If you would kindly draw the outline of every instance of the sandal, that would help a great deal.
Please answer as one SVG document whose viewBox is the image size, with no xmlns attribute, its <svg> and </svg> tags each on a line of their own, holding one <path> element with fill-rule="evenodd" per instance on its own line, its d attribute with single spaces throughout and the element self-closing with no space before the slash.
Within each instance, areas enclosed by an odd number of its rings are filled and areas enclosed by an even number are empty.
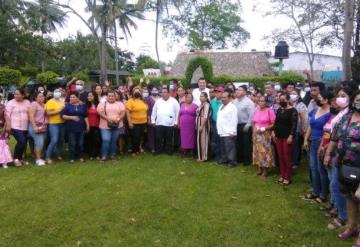
<svg viewBox="0 0 360 247">
<path fill-rule="evenodd" d="M 312 200 L 318 197 L 319 196 L 312 193 L 308 193 L 310 194 L 306 194 L 303 198 L 305 200 Z"/>
<path fill-rule="evenodd" d="M 315 202 L 319 203 L 320 204 L 325 203 L 327 201 L 326 198 L 323 198 L 319 196 L 320 197 L 315 198 Z"/>
<path fill-rule="evenodd" d="M 283 178 L 279 178 L 279 180 L 277 182 L 280 184 L 282 184 L 284 180 Z"/>
<path fill-rule="evenodd" d="M 359 232 L 358 229 L 354 229 L 350 230 L 348 229 L 346 230 L 342 233 L 337 236 L 342 240 L 346 240 L 352 237 L 353 237 L 357 236 Z"/>
<path fill-rule="evenodd" d="M 284 179 L 282 185 L 287 186 L 291 184 L 291 181 L 289 180 Z"/>
<path fill-rule="evenodd" d="M 328 217 L 336 218 L 338 215 L 337 209 L 335 208 L 332 209 L 325 213 L 325 216 Z"/>
<path fill-rule="evenodd" d="M 346 221 L 344 221 L 339 218 L 335 218 L 332 222 L 328 224 L 328 228 L 329 230 L 333 230 L 337 229 L 346 225 Z"/>
</svg>

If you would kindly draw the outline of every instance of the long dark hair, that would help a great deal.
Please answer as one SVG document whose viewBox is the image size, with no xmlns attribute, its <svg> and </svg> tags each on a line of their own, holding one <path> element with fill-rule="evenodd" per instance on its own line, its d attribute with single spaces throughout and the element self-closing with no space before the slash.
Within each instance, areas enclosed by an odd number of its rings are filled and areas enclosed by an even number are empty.
<svg viewBox="0 0 360 247">
<path fill-rule="evenodd" d="M 350 98 L 350 100 L 349 105 L 351 110 L 354 110 L 354 108 L 353 104 L 356 97 L 357 96 L 360 94 L 360 90 L 356 90 L 358 91 L 354 92 Z"/>
<path fill-rule="evenodd" d="M 90 92 L 89 91 L 89 95 L 90 93 L 92 94 L 94 98 L 93 102 L 95 106 L 96 107 L 97 107 L 99 103 L 99 99 L 98 96 L 94 90 Z M 85 103 L 87 108 L 88 108 L 88 109 L 92 107 L 92 102 L 89 101 L 88 98 L 87 98 Z"/>
</svg>

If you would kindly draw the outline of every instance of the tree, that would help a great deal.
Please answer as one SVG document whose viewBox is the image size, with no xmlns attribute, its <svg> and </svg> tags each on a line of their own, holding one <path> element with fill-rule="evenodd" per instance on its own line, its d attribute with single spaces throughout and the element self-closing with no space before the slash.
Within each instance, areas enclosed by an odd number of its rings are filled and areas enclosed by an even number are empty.
<svg viewBox="0 0 360 247">
<path fill-rule="evenodd" d="M 136 59 L 136 70 L 138 74 L 143 74 L 143 69 L 154 68 L 154 69 L 158 69 L 160 68 L 160 64 L 155 60 L 150 57 L 151 56 L 143 55 L 139 55 Z"/>
<path fill-rule="evenodd" d="M 166 36 L 171 36 L 176 42 L 181 38 L 188 38 L 187 46 L 191 48 L 202 49 L 207 49 L 220 48 L 224 49 L 230 47 L 238 47 L 246 41 L 250 36 L 248 32 L 241 26 L 242 20 L 240 16 L 240 5 L 229 0 L 225 1 L 212 0 L 192 1 L 186 1 L 181 8 L 179 14 L 171 16 L 165 20 L 163 30 Z"/>
<path fill-rule="evenodd" d="M 351 74 L 351 58 L 352 42 L 354 27 L 354 0 L 345 0 L 345 14 L 344 35 L 343 54 L 342 56 L 343 62 L 344 80 L 350 80 L 352 75 Z"/>
</svg>

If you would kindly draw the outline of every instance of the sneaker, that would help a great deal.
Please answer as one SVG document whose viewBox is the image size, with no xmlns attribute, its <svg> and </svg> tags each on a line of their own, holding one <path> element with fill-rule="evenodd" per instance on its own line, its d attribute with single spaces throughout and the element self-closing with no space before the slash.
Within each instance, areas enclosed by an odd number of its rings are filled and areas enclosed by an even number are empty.
<svg viewBox="0 0 360 247">
<path fill-rule="evenodd" d="M 72 164 L 74 163 L 74 160 L 72 160 L 68 161 Z"/>
<path fill-rule="evenodd" d="M 8 168 L 7 164 L 3 164 L 2 167 L 6 169 L 7 168 Z"/>
<path fill-rule="evenodd" d="M 37 159 L 39 160 L 36 160 L 36 165 L 39 166 L 44 166 L 45 165 L 45 161 L 41 159 Z"/>
<path fill-rule="evenodd" d="M 17 159 L 14 160 L 14 165 L 17 167 L 21 167 L 22 165 L 22 163 Z"/>
</svg>

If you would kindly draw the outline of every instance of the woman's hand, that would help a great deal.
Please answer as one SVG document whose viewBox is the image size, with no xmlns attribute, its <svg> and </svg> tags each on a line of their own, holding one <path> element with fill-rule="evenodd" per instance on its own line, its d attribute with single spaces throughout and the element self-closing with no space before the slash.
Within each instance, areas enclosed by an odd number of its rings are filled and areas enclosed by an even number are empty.
<svg viewBox="0 0 360 247">
<path fill-rule="evenodd" d="M 292 144 L 293 142 L 293 137 L 291 134 L 287 139 L 287 144 Z"/>
<path fill-rule="evenodd" d="M 318 150 L 318 154 L 317 152 L 319 158 L 322 159 L 324 158 L 325 152 L 325 148 L 322 146 L 320 146 Z"/>
<path fill-rule="evenodd" d="M 130 129 L 133 129 L 134 125 L 133 124 L 129 122 L 128 124 Z"/>
<path fill-rule="evenodd" d="M 327 153 L 324 155 L 323 164 L 326 168 L 327 167 L 330 165 L 331 155 Z"/>
<path fill-rule="evenodd" d="M 76 122 L 80 121 L 80 117 L 76 116 L 74 116 L 73 115 L 72 120 Z"/>
<path fill-rule="evenodd" d="M 309 144 L 307 140 L 304 140 L 304 144 L 303 145 L 306 150 L 310 149 L 309 148 Z"/>
</svg>

